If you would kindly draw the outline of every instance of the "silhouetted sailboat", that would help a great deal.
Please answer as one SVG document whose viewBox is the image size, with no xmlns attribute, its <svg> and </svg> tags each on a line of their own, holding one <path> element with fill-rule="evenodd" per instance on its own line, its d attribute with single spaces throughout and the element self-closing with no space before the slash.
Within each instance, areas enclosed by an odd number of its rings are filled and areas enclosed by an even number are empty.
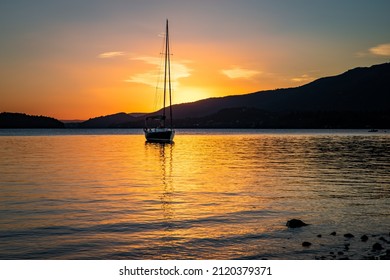
<svg viewBox="0 0 390 280">
<path fill-rule="evenodd" d="M 173 129 L 172 108 L 172 89 L 171 84 L 170 61 L 170 52 L 169 35 L 168 20 L 167 18 L 166 23 L 165 41 L 163 54 L 164 56 L 164 79 L 163 104 L 162 115 L 157 115 L 147 116 L 145 119 L 145 126 L 144 131 L 147 142 L 159 142 L 168 143 L 172 142 L 175 134 L 175 130 Z M 169 99 L 169 122 L 167 126 L 166 105 L 167 99 Z M 151 127 L 151 123 L 154 125 Z"/>
</svg>

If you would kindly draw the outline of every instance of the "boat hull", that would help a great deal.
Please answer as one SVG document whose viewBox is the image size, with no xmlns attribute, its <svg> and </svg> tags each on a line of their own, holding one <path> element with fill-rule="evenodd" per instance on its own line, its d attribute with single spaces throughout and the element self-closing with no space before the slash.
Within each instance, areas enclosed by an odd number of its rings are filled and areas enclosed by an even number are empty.
<svg viewBox="0 0 390 280">
<path fill-rule="evenodd" d="M 175 131 L 172 129 L 144 129 L 145 137 L 147 142 L 165 143 L 169 143 L 173 142 L 174 134 L 175 136 Z"/>
</svg>

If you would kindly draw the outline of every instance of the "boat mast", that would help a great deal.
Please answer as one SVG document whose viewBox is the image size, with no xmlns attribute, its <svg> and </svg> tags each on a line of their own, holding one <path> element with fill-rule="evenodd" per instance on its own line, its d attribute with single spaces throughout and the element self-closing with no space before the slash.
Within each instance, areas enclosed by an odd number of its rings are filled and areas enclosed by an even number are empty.
<svg viewBox="0 0 390 280">
<path fill-rule="evenodd" d="M 168 74 L 169 92 L 169 100 L 170 118 L 170 125 L 171 129 L 173 127 L 172 122 L 173 121 L 172 114 L 172 97 L 171 80 L 171 76 L 170 57 L 170 44 L 169 40 L 168 23 L 168 18 L 166 22 L 167 42 L 167 50 L 168 56 L 167 54 L 168 70 Z"/>
<path fill-rule="evenodd" d="M 165 40 L 164 65 L 164 83 L 163 102 L 163 123 L 165 128 L 165 121 L 166 115 L 165 111 L 166 105 L 166 99 L 167 81 L 167 75 L 169 51 L 169 43 L 168 24 L 168 20 L 167 18 L 166 23 Z"/>
<path fill-rule="evenodd" d="M 171 81 L 170 60 L 170 50 L 169 37 L 168 18 L 166 21 L 165 43 L 165 54 L 164 52 L 165 58 L 164 79 L 164 88 L 163 115 L 163 123 L 165 128 L 166 108 L 166 100 L 167 90 L 168 90 L 169 96 L 170 121 L 170 125 L 172 129 L 172 99 L 171 94 L 172 90 L 171 85 Z M 168 83 L 168 88 L 167 87 L 167 81 Z"/>
</svg>

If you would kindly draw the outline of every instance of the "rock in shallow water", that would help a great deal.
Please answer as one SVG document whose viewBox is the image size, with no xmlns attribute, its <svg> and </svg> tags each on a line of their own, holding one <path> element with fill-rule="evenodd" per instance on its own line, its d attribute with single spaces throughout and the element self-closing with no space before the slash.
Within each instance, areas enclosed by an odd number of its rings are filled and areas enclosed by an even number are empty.
<svg viewBox="0 0 390 280">
<path fill-rule="evenodd" d="M 302 246 L 305 247 L 309 247 L 313 244 L 311 243 L 306 241 L 302 243 Z"/>
<path fill-rule="evenodd" d="M 290 228 L 297 228 L 305 226 L 307 226 L 309 225 L 305 223 L 301 220 L 297 219 L 292 219 L 288 221 L 287 220 L 286 226 Z"/>
<path fill-rule="evenodd" d="M 348 238 L 352 238 L 355 236 L 353 234 L 349 233 L 345 234 L 344 233 L 344 237 Z"/>
<path fill-rule="evenodd" d="M 366 242 L 368 240 L 368 236 L 367 235 L 363 235 L 362 237 L 361 235 L 361 240 L 362 242 Z"/>
<path fill-rule="evenodd" d="M 384 249 L 383 246 L 379 243 L 375 243 L 372 247 L 373 250 L 375 251 L 379 251 Z"/>
</svg>

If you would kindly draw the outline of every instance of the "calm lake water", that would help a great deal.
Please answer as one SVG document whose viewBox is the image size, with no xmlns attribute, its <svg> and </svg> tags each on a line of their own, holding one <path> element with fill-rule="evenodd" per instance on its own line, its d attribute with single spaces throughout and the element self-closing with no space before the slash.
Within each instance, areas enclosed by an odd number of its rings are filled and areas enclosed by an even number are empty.
<svg viewBox="0 0 390 280">
<path fill-rule="evenodd" d="M 372 245 L 380 235 L 390 241 L 390 133 L 360 131 L 242 130 L 178 130 L 173 145 L 147 144 L 140 130 L 0 130 L 0 259 L 292 259 L 339 258 L 336 252 L 343 251 L 343 257 L 359 259 L 380 254 L 371 251 Z M 286 228 L 286 220 L 298 218 L 311 225 L 298 229 Z M 360 242 L 361 234 L 368 234 L 368 242 Z M 344 233 L 352 233 L 356 237 L 346 240 Z M 311 247 L 302 247 L 302 241 L 312 242 Z M 334 231 L 338 232 L 336 236 L 329 235 Z M 389 246 L 382 240 L 383 247 Z"/>
</svg>

